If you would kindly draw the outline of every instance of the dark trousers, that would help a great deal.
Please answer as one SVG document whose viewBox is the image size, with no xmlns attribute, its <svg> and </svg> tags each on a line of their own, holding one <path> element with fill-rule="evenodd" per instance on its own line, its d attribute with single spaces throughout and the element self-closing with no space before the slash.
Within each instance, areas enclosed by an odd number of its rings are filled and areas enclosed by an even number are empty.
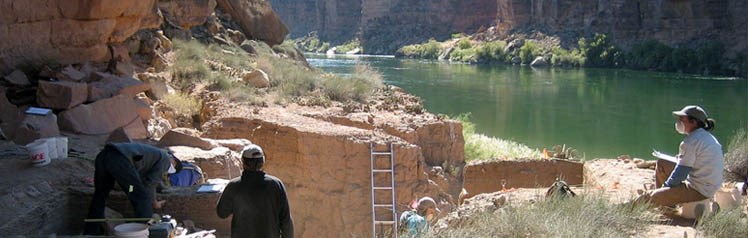
<svg viewBox="0 0 748 238">
<path fill-rule="evenodd" d="M 134 209 L 136 218 L 151 218 L 153 213 L 152 204 L 152 199 L 143 184 L 137 170 L 129 159 L 124 156 L 116 149 L 110 146 L 106 146 L 97 156 L 95 162 L 95 172 L 94 179 L 95 191 L 89 209 L 87 218 L 92 219 L 101 218 L 105 218 L 105 213 L 106 201 L 116 181 L 126 194 Z M 105 223 L 101 222 L 90 222 L 85 224 L 84 234 L 89 235 L 102 235 L 105 231 Z"/>
</svg>

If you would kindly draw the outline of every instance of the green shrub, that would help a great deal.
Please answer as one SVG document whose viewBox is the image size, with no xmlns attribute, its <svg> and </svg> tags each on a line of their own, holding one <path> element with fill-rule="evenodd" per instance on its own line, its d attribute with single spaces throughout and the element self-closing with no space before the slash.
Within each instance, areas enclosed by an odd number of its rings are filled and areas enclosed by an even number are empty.
<svg viewBox="0 0 748 238">
<path fill-rule="evenodd" d="M 552 52 L 550 63 L 554 66 L 568 66 L 579 67 L 585 64 L 585 58 L 578 49 L 573 49 L 569 51 L 562 48 L 555 48 Z"/>
<path fill-rule="evenodd" d="M 674 71 L 690 73 L 697 73 L 697 69 L 698 59 L 695 50 L 689 48 L 683 47 L 673 48 L 669 61 L 671 65 L 668 68 Z"/>
<path fill-rule="evenodd" d="M 470 48 L 464 49 L 456 48 L 450 53 L 449 58 L 452 61 L 460 62 L 475 63 L 478 61 L 478 56 L 475 48 Z"/>
<path fill-rule="evenodd" d="M 535 58 L 537 56 L 540 54 L 540 50 L 536 43 L 532 42 L 532 41 L 527 40 L 524 45 L 520 48 L 519 52 L 519 56 L 522 64 L 528 64 L 532 62 Z"/>
<path fill-rule="evenodd" d="M 357 48 L 361 48 L 360 43 L 357 39 L 355 39 L 340 45 L 338 45 L 335 51 L 336 53 L 343 54 L 353 50 Z"/>
<path fill-rule="evenodd" d="M 476 47 L 477 60 L 480 62 L 503 62 L 506 57 L 504 50 L 507 44 L 506 42 L 502 41 L 492 41 L 490 42 L 486 42 Z"/>
<path fill-rule="evenodd" d="M 470 113 L 456 116 L 454 118 L 462 123 L 463 129 L 462 131 L 465 142 L 464 147 L 465 160 L 470 161 L 510 160 L 521 159 L 538 159 L 542 158 L 541 153 L 517 142 L 486 136 L 475 132 L 475 124 L 470 121 Z"/>
<path fill-rule="evenodd" d="M 440 43 L 433 39 L 431 39 L 423 44 L 419 44 L 407 45 L 399 49 L 396 54 L 397 57 L 415 58 L 430 59 L 438 59 L 438 58 L 442 51 L 441 43 Z"/>
<path fill-rule="evenodd" d="M 659 70 L 663 71 L 666 70 L 671 58 L 672 48 L 655 40 L 647 40 L 633 44 L 631 50 L 627 56 L 627 65 L 635 69 L 646 70 Z"/>
<path fill-rule="evenodd" d="M 460 227 L 430 233 L 425 237 L 523 237 L 630 237 L 643 232 L 648 228 L 645 224 L 655 218 L 655 214 L 648 212 L 646 206 L 623 206 L 612 203 L 609 199 L 600 194 L 584 195 L 568 199 L 547 199 L 529 204 L 508 205 L 495 212 L 485 212 L 473 215 L 466 221 L 460 223 Z"/>
<path fill-rule="evenodd" d="M 748 221 L 746 221 L 746 215 L 741 207 L 731 209 L 721 210 L 715 214 L 709 215 L 700 220 L 696 228 L 698 232 L 706 237 L 716 237 L 720 238 L 723 237 L 727 238 L 738 237 L 748 237 Z"/>
<path fill-rule="evenodd" d="M 582 54 L 585 58 L 585 66 L 600 67 L 615 67 L 623 64 L 623 55 L 621 51 L 611 43 L 606 34 L 598 34 L 596 33 L 590 41 L 582 37 L 578 42 L 579 48 Z"/>
<path fill-rule="evenodd" d="M 468 49 L 473 47 L 471 40 L 468 38 L 463 38 L 458 41 L 457 45 L 459 49 Z"/>
<path fill-rule="evenodd" d="M 272 56 L 260 56 L 257 61 L 257 67 L 261 69 L 271 77 L 271 87 L 280 92 L 280 96 L 285 97 L 294 97 L 306 95 L 315 90 L 319 87 L 317 82 L 318 80 L 319 74 L 304 66 L 299 64 L 298 62 L 286 60 Z"/>
<path fill-rule="evenodd" d="M 722 57 L 725 51 L 724 45 L 718 41 L 708 41 L 699 47 L 696 51 L 697 56 L 701 71 L 710 74 L 720 73 L 722 69 L 723 62 Z"/>
</svg>

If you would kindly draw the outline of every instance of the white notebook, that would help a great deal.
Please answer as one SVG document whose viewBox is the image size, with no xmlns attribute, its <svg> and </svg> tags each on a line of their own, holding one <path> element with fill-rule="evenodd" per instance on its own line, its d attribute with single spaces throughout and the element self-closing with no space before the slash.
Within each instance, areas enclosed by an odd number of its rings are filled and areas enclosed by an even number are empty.
<svg viewBox="0 0 748 238">
<path fill-rule="evenodd" d="M 678 160 L 675 156 L 669 155 L 653 149 L 652 155 L 657 158 L 670 161 L 677 164 Z"/>
<path fill-rule="evenodd" d="M 200 186 L 197 191 L 199 193 L 212 193 L 221 192 L 224 188 L 227 185 L 225 184 L 204 184 Z"/>
</svg>

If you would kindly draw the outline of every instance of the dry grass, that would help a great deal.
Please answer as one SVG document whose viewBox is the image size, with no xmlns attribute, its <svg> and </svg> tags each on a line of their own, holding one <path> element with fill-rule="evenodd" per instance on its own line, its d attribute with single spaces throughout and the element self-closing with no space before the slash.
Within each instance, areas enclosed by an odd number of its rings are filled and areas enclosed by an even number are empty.
<svg viewBox="0 0 748 238">
<path fill-rule="evenodd" d="M 707 216 L 701 220 L 696 228 L 698 232 L 706 237 L 730 238 L 735 237 L 748 237 L 748 220 L 741 206 L 733 209 L 723 210 L 711 215 Z"/>
<path fill-rule="evenodd" d="M 349 101 L 364 102 L 374 93 L 374 90 L 383 86 L 383 81 L 381 73 L 375 70 L 368 65 L 359 64 L 355 66 L 353 74 L 349 77 L 330 76 L 326 78 L 323 84 L 325 94 L 332 100 L 343 102 Z"/>
<path fill-rule="evenodd" d="M 161 101 L 166 105 L 175 110 L 178 115 L 196 115 L 200 112 L 201 105 L 200 101 L 197 99 L 188 95 L 181 93 L 177 93 L 173 94 L 166 95 Z"/>
<path fill-rule="evenodd" d="M 491 213 L 487 212 L 475 215 L 460 227 L 450 229 L 427 235 L 426 237 L 597 237 L 629 237 L 647 229 L 646 224 L 654 219 L 655 214 L 648 211 L 645 206 L 634 206 L 614 204 L 599 194 L 563 199 L 550 199 L 530 204 L 525 204 L 518 206 L 508 206 Z"/>
<path fill-rule="evenodd" d="M 748 129 L 744 128 L 740 128 L 732 138 L 728 147 L 728 151 L 725 155 L 725 174 L 726 180 L 739 181 L 737 182 L 744 181 L 748 176 Z"/>
</svg>

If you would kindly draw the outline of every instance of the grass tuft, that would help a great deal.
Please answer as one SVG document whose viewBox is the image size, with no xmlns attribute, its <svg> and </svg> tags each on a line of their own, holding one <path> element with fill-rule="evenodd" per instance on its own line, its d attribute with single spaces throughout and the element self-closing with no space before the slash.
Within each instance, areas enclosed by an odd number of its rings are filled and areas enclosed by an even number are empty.
<svg viewBox="0 0 748 238">
<path fill-rule="evenodd" d="M 168 94 L 162 99 L 163 103 L 175 110 L 178 115 L 188 115 L 190 116 L 198 114 L 201 108 L 201 104 L 199 100 L 186 94 L 180 93 L 176 93 L 172 94 Z"/>
<path fill-rule="evenodd" d="M 746 215 L 741 207 L 731 209 L 723 210 L 711 215 L 704 217 L 697 226 L 697 231 L 707 237 L 719 237 L 717 238 L 726 237 L 724 238 L 733 237 L 748 237 L 748 222 Z"/>
<path fill-rule="evenodd" d="M 647 211 L 645 206 L 632 206 L 615 204 L 600 195 L 590 195 L 566 199 L 549 199 L 531 204 L 524 204 L 517 206 L 508 206 L 491 213 L 486 212 L 475 215 L 460 227 L 455 228 L 430 234 L 426 237 L 629 237 L 643 231 L 647 228 L 646 223 L 654 219 L 655 214 Z"/>
<path fill-rule="evenodd" d="M 542 154 L 538 151 L 530 148 L 525 145 L 516 142 L 483 135 L 475 132 L 475 124 L 470 121 L 470 114 L 465 114 L 455 117 L 455 119 L 461 121 L 463 125 L 463 136 L 465 139 L 465 143 L 464 148 L 466 161 L 479 161 L 502 160 L 529 159 L 538 159 L 542 158 Z"/>
</svg>

